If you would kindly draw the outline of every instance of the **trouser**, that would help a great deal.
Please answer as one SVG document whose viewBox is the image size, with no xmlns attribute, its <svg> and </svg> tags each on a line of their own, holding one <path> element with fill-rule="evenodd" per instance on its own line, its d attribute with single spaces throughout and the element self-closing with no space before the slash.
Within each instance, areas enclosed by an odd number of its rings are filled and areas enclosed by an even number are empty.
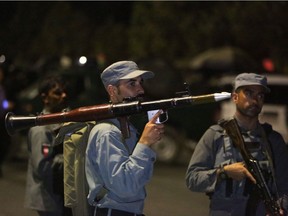
<svg viewBox="0 0 288 216">
<path fill-rule="evenodd" d="M 142 214 L 137 214 L 129 212 L 113 209 L 103 208 L 98 208 L 96 207 L 95 211 L 94 216 L 146 216 Z"/>
<path fill-rule="evenodd" d="M 72 209 L 67 207 L 65 207 L 61 210 L 63 211 L 56 212 L 54 211 L 55 212 L 45 211 L 37 211 L 39 216 L 73 216 L 72 211 Z"/>
<path fill-rule="evenodd" d="M 53 212 L 41 211 L 37 211 L 38 215 L 41 216 L 62 216 L 62 213 L 60 212 Z"/>
</svg>

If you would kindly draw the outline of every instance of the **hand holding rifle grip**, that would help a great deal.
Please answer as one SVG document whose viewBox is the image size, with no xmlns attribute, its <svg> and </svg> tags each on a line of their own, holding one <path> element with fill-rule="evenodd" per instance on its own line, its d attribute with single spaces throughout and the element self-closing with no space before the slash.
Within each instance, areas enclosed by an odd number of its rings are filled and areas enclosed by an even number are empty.
<svg viewBox="0 0 288 216">
<path fill-rule="evenodd" d="M 224 120 L 220 121 L 220 125 L 225 129 L 228 136 L 232 139 L 233 143 L 238 149 L 239 150 L 246 165 L 246 167 L 256 180 L 256 185 L 259 192 L 260 196 L 264 203 L 266 208 L 267 213 L 271 216 L 280 216 L 280 208 L 281 210 L 279 203 L 275 200 L 270 191 L 261 170 L 257 160 L 253 158 L 249 151 L 246 149 L 244 140 L 237 122 L 234 118 L 230 120 Z"/>
</svg>

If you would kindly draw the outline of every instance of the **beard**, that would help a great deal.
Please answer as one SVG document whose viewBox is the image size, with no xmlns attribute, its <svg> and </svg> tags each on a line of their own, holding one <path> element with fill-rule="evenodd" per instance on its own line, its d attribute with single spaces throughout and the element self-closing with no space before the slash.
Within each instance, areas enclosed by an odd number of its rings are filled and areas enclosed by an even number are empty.
<svg viewBox="0 0 288 216">
<path fill-rule="evenodd" d="M 68 106 L 66 101 L 62 101 L 62 102 L 57 103 L 59 104 L 53 104 L 55 105 L 51 107 L 51 112 L 56 113 L 56 112 L 60 112 L 67 108 Z"/>
<path fill-rule="evenodd" d="M 146 100 L 145 95 L 144 94 L 140 94 L 136 96 L 137 100 L 141 101 L 142 102 Z"/>
<path fill-rule="evenodd" d="M 261 113 L 262 107 L 261 107 L 257 105 L 250 105 L 246 107 L 242 107 L 238 106 L 235 108 L 243 115 L 249 117 L 256 117 Z"/>
<path fill-rule="evenodd" d="M 145 101 L 145 97 L 144 94 L 140 94 L 134 97 L 126 97 L 122 100 L 125 102 L 129 102 L 138 101 L 142 102 Z"/>
</svg>

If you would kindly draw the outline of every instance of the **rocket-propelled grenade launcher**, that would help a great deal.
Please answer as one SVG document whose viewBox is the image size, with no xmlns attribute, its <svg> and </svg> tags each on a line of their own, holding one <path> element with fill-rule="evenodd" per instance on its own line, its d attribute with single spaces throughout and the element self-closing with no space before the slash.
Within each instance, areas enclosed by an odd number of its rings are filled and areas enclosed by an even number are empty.
<svg viewBox="0 0 288 216">
<path fill-rule="evenodd" d="M 216 93 L 204 95 L 194 96 L 185 96 L 173 98 L 150 101 L 142 102 L 138 100 L 130 102 L 125 102 L 117 104 L 105 104 L 89 106 L 82 107 L 74 109 L 70 111 L 66 111 L 57 113 L 47 114 L 43 114 L 36 116 L 16 116 L 10 112 L 6 114 L 5 121 L 6 129 L 9 135 L 13 135 L 15 131 L 35 126 L 39 126 L 44 125 L 61 123 L 68 122 L 81 122 L 102 120 L 112 118 L 126 116 L 159 109 L 165 110 L 193 105 L 216 102 L 231 98 L 231 93 L 225 92 L 220 93 Z"/>
</svg>

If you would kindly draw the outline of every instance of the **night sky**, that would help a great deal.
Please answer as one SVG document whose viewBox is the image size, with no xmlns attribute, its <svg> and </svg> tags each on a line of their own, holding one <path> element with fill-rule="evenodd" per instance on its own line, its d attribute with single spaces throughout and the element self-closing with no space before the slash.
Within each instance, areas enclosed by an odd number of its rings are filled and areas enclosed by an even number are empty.
<svg viewBox="0 0 288 216">
<path fill-rule="evenodd" d="M 88 19 L 92 20 L 96 22 L 103 20 L 104 17 L 113 17 L 117 20 L 121 22 L 128 22 L 129 20 L 133 3 L 132 1 L 122 2 L 115 2 L 111 1 L 107 2 L 90 1 L 86 2 L 78 1 L 72 1 L 70 2 L 65 2 L 70 4 L 73 9 L 82 11 L 88 18 Z M 17 10 L 17 4 L 23 4 L 23 2 L 11 2 L 5 1 L 7 2 L 0 2 L 0 22 L 2 25 L 8 21 L 8 22 L 14 17 Z M 51 4 L 51 2 L 35 2 L 37 4 L 41 7 L 45 4 Z M 52 2 L 56 4 L 58 2 Z M 28 3 L 31 4 L 31 2 Z"/>
</svg>

